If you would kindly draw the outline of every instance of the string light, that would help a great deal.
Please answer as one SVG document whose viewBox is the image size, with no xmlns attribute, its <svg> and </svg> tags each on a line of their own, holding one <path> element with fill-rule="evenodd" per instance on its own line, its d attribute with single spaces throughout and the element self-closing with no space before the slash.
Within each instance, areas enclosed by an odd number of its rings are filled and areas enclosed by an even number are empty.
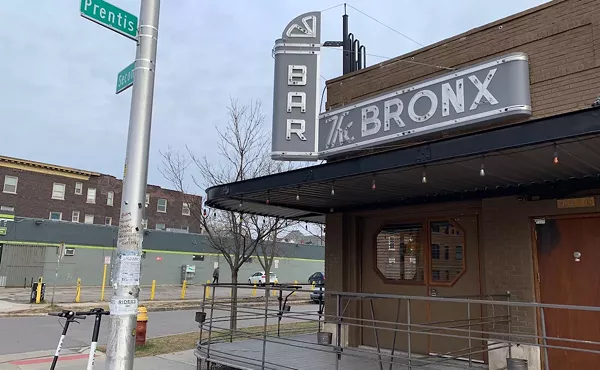
<svg viewBox="0 0 600 370">
<path fill-rule="evenodd" d="M 243 207 L 243 196 L 240 200 L 239 206 L 240 208 Z"/>
<path fill-rule="evenodd" d="M 268 190 L 267 195 L 266 203 L 267 205 L 270 204 L 270 193 Z"/>
<path fill-rule="evenodd" d="M 554 144 L 554 151 L 553 162 L 554 164 L 558 164 L 559 162 L 558 154 L 557 150 L 557 146 L 558 145 Z"/>
<path fill-rule="evenodd" d="M 484 161 L 484 157 L 482 157 L 482 161 L 479 173 L 481 177 L 484 177 L 485 175 Z"/>
<path fill-rule="evenodd" d="M 425 169 L 424 169 L 422 174 L 422 178 L 421 180 L 423 184 L 426 184 L 427 182 L 427 177 Z"/>
<path fill-rule="evenodd" d="M 335 194 L 334 186 L 332 183 L 331 190 L 331 195 L 334 196 Z"/>
<path fill-rule="evenodd" d="M 376 189 L 376 187 L 375 174 L 373 174 L 372 186 L 371 189 L 374 190 Z"/>
<path fill-rule="evenodd" d="M 296 197 L 296 201 L 299 201 L 300 200 L 299 189 L 298 187 Z"/>
</svg>

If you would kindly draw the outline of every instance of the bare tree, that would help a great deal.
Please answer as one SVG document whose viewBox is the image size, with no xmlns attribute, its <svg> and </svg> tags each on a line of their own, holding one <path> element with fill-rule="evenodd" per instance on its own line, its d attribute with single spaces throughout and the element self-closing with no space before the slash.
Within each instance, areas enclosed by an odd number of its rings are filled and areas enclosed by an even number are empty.
<svg viewBox="0 0 600 370">
<path fill-rule="evenodd" d="M 216 127 L 219 139 L 217 152 L 222 161 L 214 161 L 214 157 L 210 159 L 206 156 L 198 157 L 188 146 L 183 154 L 170 148 L 161 152 L 163 160 L 162 175 L 182 194 L 183 200 L 189 204 L 190 214 L 199 222 L 207 236 L 210 246 L 221 254 L 230 268 L 232 288 L 230 329 L 232 336 L 237 327 L 237 310 L 239 273 L 240 269 L 266 240 L 285 225 L 281 220 L 231 211 L 224 211 L 209 209 L 191 201 L 190 185 L 202 194 L 207 187 L 239 181 L 283 171 L 290 168 L 290 164 L 272 161 L 268 151 L 270 135 L 264 129 L 265 119 L 260 102 L 252 102 L 248 105 L 241 105 L 232 98 L 227 108 L 228 120 L 224 127 Z"/>
</svg>

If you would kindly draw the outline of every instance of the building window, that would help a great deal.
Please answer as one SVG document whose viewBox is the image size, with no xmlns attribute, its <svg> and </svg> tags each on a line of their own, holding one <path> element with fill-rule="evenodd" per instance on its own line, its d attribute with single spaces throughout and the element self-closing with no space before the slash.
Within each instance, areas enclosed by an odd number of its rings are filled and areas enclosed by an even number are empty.
<svg viewBox="0 0 600 370">
<path fill-rule="evenodd" d="M 431 246 L 431 259 L 432 283 L 437 283 L 446 285 L 452 284 L 461 276 L 465 269 L 463 258 L 463 252 L 465 244 L 464 232 L 460 227 L 449 221 L 436 221 L 430 223 L 431 236 L 430 234 Z"/>
<path fill-rule="evenodd" d="M 95 204 L 96 202 L 96 189 L 94 188 L 88 188 L 87 193 L 87 197 L 86 202 L 89 203 Z"/>
<path fill-rule="evenodd" d="M 105 217 L 105 225 L 109 225 L 108 226 L 112 225 L 112 217 Z"/>
<path fill-rule="evenodd" d="M 148 207 L 150 203 L 150 196 L 147 192 L 145 198 L 145 206 Z"/>
<path fill-rule="evenodd" d="M 0 211 L 10 212 L 14 212 L 14 207 L 10 206 L 0 206 Z"/>
<path fill-rule="evenodd" d="M 72 214 L 72 222 L 76 222 L 77 223 L 79 222 L 80 212 L 78 211 L 73 211 Z"/>
<path fill-rule="evenodd" d="M 50 212 L 49 219 L 55 221 L 61 221 L 62 219 L 62 212 Z"/>
<path fill-rule="evenodd" d="M 189 233 L 189 226 L 182 226 L 181 229 L 185 231 L 187 233 Z"/>
<path fill-rule="evenodd" d="M 162 223 L 157 223 L 155 229 L 158 230 L 164 230 L 162 231 L 166 230 L 166 225 Z"/>
<path fill-rule="evenodd" d="M 185 201 L 182 206 L 182 215 L 189 216 L 191 212 L 190 211 L 189 203 L 185 203 Z"/>
<path fill-rule="evenodd" d="M 75 189 L 74 193 L 77 195 L 82 195 L 83 191 L 83 183 L 79 182 L 76 182 L 75 185 Z"/>
<path fill-rule="evenodd" d="M 64 200 L 65 198 L 65 192 L 66 186 L 65 184 L 57 183 L 53 183 L 52 197 L 50 198 L 58 200 Z"/>
<path fill-rule="evenodd" d="M 94 224 L 94 215 L 90 214 L 86 214 L 85 216 L 84 223 L 89 224 Z"/>
<path fill-rule="evenodd" d="M 107 194 L 107 205 L 109 206 L 113 206 L 114 200 L 114 193 L 113 191 L 109 191 Z"/>
<path fill-rule="evenodd" d="M 18 177 L 6 175 L 4 180 L 3 191 L 5 193 L 14 194 L 18 193 L 17 192 Z"/>
<path fill-rule="evenodd" d="M 420 284 L 424 283 L 424 267 L 423 228 L 422 224 L 404 224 L 402 225 L 385 226 L 376 236 L 376 266 L 377 270 L 384 279 L 398 282 L 413 283 Z"/>
<path fill-rule="evenodd" d="M 147 219 L 143 219 L 142 221 L 142 225 L 144 229 L 147 229 L 148 221 Z"/>
<path fill-rule="evenodd" d="M 157 212 L 166 213 L 167 211 L 167 200 L 165 199 L 158 199 L 157 206 Z"/>
</svg>

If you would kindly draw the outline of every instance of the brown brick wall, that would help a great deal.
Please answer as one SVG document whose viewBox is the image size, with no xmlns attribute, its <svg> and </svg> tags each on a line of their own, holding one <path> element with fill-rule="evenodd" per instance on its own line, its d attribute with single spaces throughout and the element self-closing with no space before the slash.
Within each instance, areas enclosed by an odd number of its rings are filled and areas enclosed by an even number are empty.
<svg viewBox="0 0 600 370">
<path fill-rule="evenodd" d="M 122 181 L 110 175 L 91 176 L 88 181 L 77 179 L 64 175 L 40 173 L 0 166 L 0 206 L 7 206 L 14 207 L 16 216 L 48 219 L 51 212 L 62 212 L 62 221 L 71 221 L 72 211 L 80 211 L 79 222 L 84 222 L 85 214 L 94 214 L 94 224 L 104 224 L 106 217 L 112 217 L 112 225 L 118 225 L 121 200 Z M 146 215 L 149 229 L 154 229 L 157 223 L 164 223 L 167 228 L 182 228 L 182 226 L 189 226 L 190 232 L 200 232 L 201 228 L 197 221 L 191 216 L 182 216 L 182 197 L 179 192 L 163 189 L 157 186 L 148 185 L 147 191 L 150 195 L 150 204 L 147 208 Z M 18 177 L 17 195 L 2 192 L 5 175 Z M 66 184 L 65 200 L 51 199 L 54 182 Z M 88 188 L 96 188 L 96 204 L 91 204 L 86 203 Z M 167 213 L 157 213 L 157 203 L 159 198 L 167 199 Z M 75 195 L 75 182 L 83 182 L 83 195 Z M 114 206 L 107 206 L 107 196 L 109 191 L 114 191 Z M 199 196 L 196 201 L 202 202 Z"/>
<path fill-rule="evenodd" d="M 529 56 L 533 118 L 538 118 L 581 109 L 589 106 L 600 93 L 600 0 L 554 0 L 554 1 L 451 38 L 361 71 L 327 82 L 328 108 L 333 108 L 382 93 L 445 73 L 437 68 L 407 63 L 400 60 L 408 60 L 456 68 L 466 66 L 511 52 L 526 52 Z"/>
</svg>

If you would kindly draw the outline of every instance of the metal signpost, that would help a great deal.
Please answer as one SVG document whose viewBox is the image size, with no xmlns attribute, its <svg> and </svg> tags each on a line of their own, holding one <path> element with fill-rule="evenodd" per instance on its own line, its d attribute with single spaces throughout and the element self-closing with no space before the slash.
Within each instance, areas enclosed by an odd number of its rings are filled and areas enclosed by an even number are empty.
<svg viewBox="0 0 600 370">
<path fill-rule="evenodd" d="M 126 90 L 133 85 L 134 77 L 135 61 L 128 66 L 124 69 L 118 73 L 117 79 L 116 90 L 116 95 Z"/>
<path fill-rule="evenodd" d="M 522 53 L 513 53 L 440 76 L 413 86 L 408 86 L 359 102 L 326 112 L 320 116 L 318 140 L 319 144 L 319 159 L 324 159 L 354 150 L 358 150 L 438 132 L 448 132 L 468 125 L 489 124 L 500 119 L 523 118 L 531 115 L 530 91 L 528 57 Z"/>
<path fill-rule="evenodd" d="M 318 126 L 318 118 L 320 110 L 320 100 L 319 77 L 321 30 L 321 12 L 310 12 L 297 17 L 288 24 L 282 34 L 282 38 L 277 40 L 273 51 L 275 60 L 274 74 L 275 74 L 273 110 L 272 143 L 271 158 L 279 160 L 317 160 Z"/>
<path fill-rule="evenodd" d="M 150 136 L 159 17 L 160 0 L 141 0 L 139 28 L 137 17 L 101 0 L 81 0 L 81 16 L 110 29 L 129 38 L 137 41 L 136 57 L 133 74 L 136 82 L 133 86 L 125 164 L 126 171 L 124 175 L 116 257 L 113 263 L 113 276 L 112 280 L 113 292 L 110 302 L 110 321 L 106 359 L 106 370 L 132 370 L 134 361 L 136 320 L 138 305 L 143 232 L 142 222 L 143 218 L 147 180 Z M 129 80 L 126 67 L 123 72 L 125 87 Z"/>
</svg>

